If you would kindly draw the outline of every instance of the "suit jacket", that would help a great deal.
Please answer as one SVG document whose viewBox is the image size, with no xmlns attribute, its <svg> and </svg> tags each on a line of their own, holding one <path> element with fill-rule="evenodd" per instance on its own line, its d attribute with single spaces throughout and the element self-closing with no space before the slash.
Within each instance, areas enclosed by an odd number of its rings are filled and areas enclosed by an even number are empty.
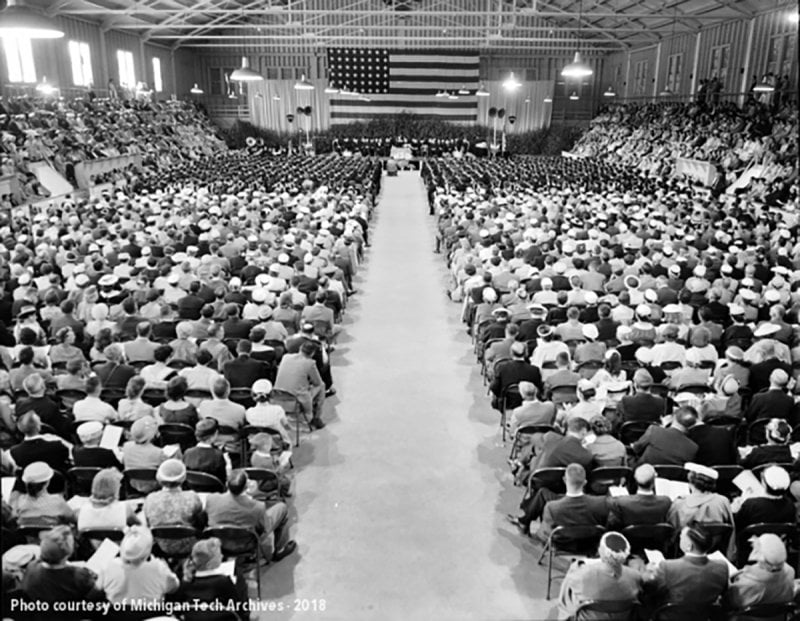
<svg viewBox="0 0 800 621">
<path fill-rule="evenodd" d="M 655 465 L 663 465 L 667 464 L 682 465 L 688 461 L 692 461 L 697 453 L 698 449 L 697 445 L 679 430 L 671 427 L 667 428 L 651 425 L 645 432 L 642 437 L 632 445 L 633 451 L 638 457 L 638 464 L 647 463 Z"/>
<path fill-rule="evenodd" d="M 549 432 L 544 436 L 542 449 L 536 462 L 534 469 L 554 467 L 565 467 L 572 463 L 577 463 L 583 466 L 587 471 L 591 469 L 593 455 L 583 447 L 578 439 L 570 435 L 564 436 L 553 432 Z"/>
<path fill-rule="evenodd" d="M 232 387 L 240 387 L 250 388 L 256 380 L 269 377 L 269 368 L 267 364 L 253 359 L 247 355 L 241 355 L 223 365 L 223 375 L 230 383 Z"/>
<path fill-rule="evenodd" d="M 306 357 L 302 353 L 284 355 L 280 363 L 275 381 L 275 388 L 295 394 L 308 393 L 312 386 L 322 386 L 323 382 L 314 360 Z"/>
<path fill-rule="evenodd" d="M 254 324 L 252 322 L 238 318 L 231 318 L 223 322 L 223 326 L 225 338 L 247 339 Z"/>
<path fill-rule="evenodd" d="M 196 446 L 186 450 L 183 457 L 183 461 L 187 469 L 206 473 L 215 476 L 223 483 L 227 480 L 226 466 L 223 451 L 212 447 Z"/>
<path fill-rule="evenodd" d="M 734 517 L 737 532 L 740 532 L 750 525 L 760 523 L 795 523 L 797 516 L 796 509 L 791 499 L 787 495 L 779 498 L 767 497 L 755 497 L 745 500 Z"/>
<path fill-rule="evenodd" d="M 154 351 L 159 345 L 147 339 L 141 339 L 137 338 L 124 344 L 125 353 L 128 361 L 146 361 L 150 362 L 154 361 Z"/>
<path fill-rule="evenodd" d="M 553 529 L 559 526 L 594 525 L 605 526 L 608 514 L 607 498 L 603 496 L 592 496 L 583 494 L 579 496 L 566 496 L 549 502 L 545 505 L 542 517 L 542 525 L 539 533 L 544 536 L 549 536 Z"/>
<path fill-rule="evenodd" d="M 777 358 L 772 358 L 750 366 L 750 374 L 749 387 L 753 393 L 757 393 L 769 387 L 769 377 L 772 371 L 778 368 L 784 369 L 791 378 L 792 374 L 791 366 L 781 361 Z"/>
<path fill-rule="evenodd" d="M 663 561 L 658 565 L 652 582 L 656 590 L 660 592 L 660 603 L 671 603 L 704 606 L 711 605 L 726 590 L 728 583 L 728 567 L 722 563 L 711 561 L 705 556 L 683 556 L 682 558 Z"/>
<path fill-rule="evenodd" d="M 122 465 L 112 450 L 100 447 L 94 447 L 76 446 L 73 450 L 73 462 L 75 467 L 94 467 L 123 469 Z"/>
<path fill-rule="evenodd" d="M 734 610 L 741 610 L 751 606 L 792 602 L 794 594 L 794 571 L 788 564 L 784 563 L 780 571 L 772 572 L 756 564 L 746 566 L 732 578 L 730 587 L 727 592 L 724 601 L 728 608 Z M 753 617 L 735 617 L 736 621 L 750 621 Z"/>
<path fill-rule="evenodd" d="M 666 403 L 664 399 L 656 395 L 645 392 L 637 392 L 634 395 L 623 397 L 617 405 L 617 413 L 620 422 L 637 421 L 648 421 L 657 423 L 666 410 Z"/>
<path fill-rule="evenodd" d="M 9 449 L 16 466 L 21 470 L 31 463 L 38 461 L 44 461 L 53 469 L 64 473 L 68 469 L 69 451 L 62 442 L 54 440 L 47 440 L 43 436 L 25 440 Z"/>
<path fill-rule="evenodd" d="M 794 399 L 782 390 L 765 390 L 753 395 L 746 417 L 748 422 L 764 418 L 781 418 L 792 424 L 794 415 Z"/>
<path fill-rule="evenodd" d="M 688 436 L 698 447 L 695 462 L 708 466 L 723 465 L 730 465 L 736 463 L 735 439 L 733 431 L 725 427 L 702 424 L 698 424 L 688 430 Z"/>
<path fill-rule="evenodd" d="M 665 523 L 668 510 L 672 504 L 669 497 L 650 494 L 635 494 L 628 496 L 622 496 L 611 498 L 609 502 L 610 513 L 608 523 L 609 528 L 622 528 L 632 525 Z"/>
<path fill-rule="evenodd" d="M 529 381 L 536 385 L 540 391 L 543 387 L 540 370 L 526 361 L 518 360 L 512 360 L 500 367 L 492 383 L 491 389 L 493 394 L 499 398 L 508 386 L 524 381 Z"/>
<path fill-rule="evenodd" d="M 129 380 L 138 373 L 133 367 L 123 364 L 118 364 L 111 362 L 107 362 L 94 368 L 96 375 L 100 378 L 103 388 L 116 388 L 125 389 Z"/>
</svg>

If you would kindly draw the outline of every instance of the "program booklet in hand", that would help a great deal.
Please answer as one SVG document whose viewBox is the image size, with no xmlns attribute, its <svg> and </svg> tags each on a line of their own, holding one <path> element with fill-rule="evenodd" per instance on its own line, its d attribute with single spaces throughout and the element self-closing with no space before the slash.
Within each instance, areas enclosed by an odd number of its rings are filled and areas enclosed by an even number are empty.
<svg viewBox="0 0 800 621">
<path fill-rule="evenodd" d="M 105 538 L 95 552 L 86 563 L 86 567 L 90 569 L 96 574 L 100 574 L 107 565 L 112 560 L 118 555 L 120 548 L 118 544 L 107 538 Z"/>
<path fill-rule="evenodd" d="M 102 437 L 100 443 L 100 447 L 115 450 L 119 445 L 123 430 L 120 426 L 108 424 L 104 427 Z"/>
</svg>

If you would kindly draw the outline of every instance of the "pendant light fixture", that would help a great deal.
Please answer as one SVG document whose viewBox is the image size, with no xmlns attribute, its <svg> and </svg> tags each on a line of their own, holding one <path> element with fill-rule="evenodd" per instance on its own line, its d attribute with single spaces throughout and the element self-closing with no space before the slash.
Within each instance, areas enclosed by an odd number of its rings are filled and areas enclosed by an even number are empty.
<svg viewBox="0 0 800 621">
<path fill-rule="evenodd" d="M 481 97 L 486 97 L 491 96 L 489 92 L 485 87 L 483 82 L 481 82 L 479 88 L 476 92 L 476 96 Z"/>
<path fill-rule="evenodd" d="M 335 84 L 332 82 L 325 87 L 324 92 L 326 94 L 338 94 L 340 91 L 336 88 Z"/>
<path fill-rule="evenodd" d="M 56 87 L 51 84 L 47 82 L 46 76 L 43 76 L 42 81 L 36 85 L 36 91 L 42 95 L 47 97 L 53 95 L 57 91 Z"/>
<path fill-rule="evenodd" d="M 458 94 L 454 91 L 453 92 L 448 94 L 447 98 L 450 100 L 455 100 L 459 99 L 459 98 Z"/>
<path fill-rule="evenodd" d="M 552 103 L 552 97 L 548 96 L 547 96 L 543 99 L 543 103 Z"/>
<path fill-rule="evenodd" d="M 303 74 L 300 81 L 297 81 L 294 86 L 294 90 L 305 90 L 307 91 L 314 90 L 314 85 L 307 81 L 305 75 Z"/>
<path fill-rule="evenodd" d="M 609 86 L 603 94 L 604 97 L 614 97 L 617 95 L 616 94 L 612 86 Z"/>
<path fill-rule="evenodd" d="M 190 89 L 190 93 L 195 95 L 199 95 L 204 93 L 203 89 L 199 88 L 198 84 L 194 83 L 193 87 Z"/>
<path fill-rule="evenodd" d="M 775 88 L 768 80 L 768 79 L 765 75 L 761 82 L 754 87 L 753 86 L 753 92 L 764 93 L 774 92 Z"/>
<path fill-rule="evenodd" d="M 577 49 L 572 62 L 567 65 L 562 69 L 561 76 L 566 78 L 575 79 L 580 79 L 591 76 L 593 72 L 592 68 L 585 62 L 582 59 L 579 49 Z M 578 32 L 577 31 L 578 47 L 580 47 L 580 36 L 582 28 L 582 10 L 583 2 L 581 1 L 579 7 Z"/>
<path fill-rule="evenodd" d="M 440 98 L 444 97 L 448 97 L 448 95 L 447 91 L 441 90 L 435 94 L 435 97 L 439 97 Z"/>
<path fill-rule="evenodd" d="M 52 39 L 64 37 L 64 32 L 58 27 L 54 21 L 43 14 L 27 6 L 18 4 L 13 0 L 9 0 L 7 8 L 0 12 L 0 38 Z"/>
<path fill-rule="evenodd" d="M 569 99 L 572 101 L 577 101 L 579 98 L 578 93 L 574 91 L 570 94 Z"/>
<path fill-rule="evenodd" d="M 231 73 L 230 80 L 240 82 L 250 82 L 261 81 L 264 79 L 262 75 L 249 68 L 248 58 L 246 56 L 242 56 L 242 66 Z"/>
<path fill-rule="evenodd" d="M 467 89 L 466 89 L 465 85 L 461 85 L 463 86 L 458 90 L 458 95 L 469 95 L 470 93 L 471 92 Z"/>
<path fill-rule="evenodd" d="M 512 71 L 509 76 L 502 84 L 503 88 L 507 91 L 513 91 L 520 87 L 521 83 L 516 79 Z"/>
</svg>

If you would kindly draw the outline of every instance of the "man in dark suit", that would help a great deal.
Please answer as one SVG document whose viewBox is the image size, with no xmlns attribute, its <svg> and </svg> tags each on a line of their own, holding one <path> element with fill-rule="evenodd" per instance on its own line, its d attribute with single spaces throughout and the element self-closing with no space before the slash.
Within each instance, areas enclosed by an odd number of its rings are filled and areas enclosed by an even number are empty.
<svg viewBox="0 0 800 621">
<path fill-rule="evenodd" d="M 113 450 L 100 446 L 104 427 L 99 421 L 88 421 L 77 427 L 77 434 L 82 445 L 73 447 L 72 455 L 74 467 L 91 467 L 124 469 Z"/>
<path fill-rule="evenodd" d="M 561 526 L 596 525 L 605 526 L 608 514 L 607 500 L 605 496 L 594 496 L 586 495 L 582 492 L 586 482 L 586 470 L 579 464 L 569 464 L 564 476 L 567 494 L 562 498 L 548 502 L 544 507 L 541 526 L 535 536 L 545 542 L 554 528 Z"/>
<path fill-rule="evenodd" d="M 223 323 L 224 334 L 226 338 L 235 339 L 247 339 L 253 326 L 252 322 L 240 318 L 240 312 L 239 307 L 234 304 L 230 304 L 225 306 L 225 313 L 227 318 Z"/>
<path fill-rule="evenodd" d="M 507 364 L 501 365 L 491 384 L 491 390 L 494 396 L 493 404 L 498 410 L 501 406 L 500 401 L 504 391 L 510 386 L 525 380 L 533 383 L 540 392 L 543 388 L 541 375 L 539 369 L 525 360 L 526 352 L 526 345 L 522 342 L 515 342 L 510 349 L 512 359 Z"/>
<path fill-rule="evenodd" d="M 589 424 L 584 418 L 574 417 L 568 420 L 566 435 L 562 436 L 554 432 L 548 432 L 543 439 L 543 445 L 538 457 L 534 459 L 529 466 L 522 465 L 532 473 L 541 468 L 566 467 L 572 464 L 579 465 L 584 471 L 590 468 L 593 460 L 593 455 L 582 446 L 583 439 L 588 435 L 590 428 Z M 520 505 L 521 517 L 509 516 L 511 520 L 519 526 L 521 530 L 527 534 L 532 521 L 541 517 L 545 506 L 550 501 L 559 497 L 557 493 L 547 488 L 538 488 L 532 484 L 530 494 L 526 493 Z M 527 475 L 522 475 L 522 479 L 527 481 Z"/>
<path fill-rule="evenodd" d="M 688 461 L 693 461 L 698 449 L 697 445 L 687 437 L 688 429 L 695 425 L 698 417 L 695 408 L 685 406 L 680 408 L 674 413 L 672 423 L 669 427 L 661 427 L 657 425 L 651 425 L 645 432 L 642 437 L 631 446 L 639 464 L 646 463 L 657 465 L 671 464 L 682 465 Z"/>
<path fill-rule="evenodd" d="M 241 387 L 250 388 L 256 380 L 268 377 L 269 371 L 268 365 L 263 362 L 255 360 L 249 356 L 253 347 L 249 340 L 243 339 L 237 343 L 237 358 L 226 363 L 223 367 L 223 375 L 229 382 L 232 387 Z"/>
<path fill-rule="evenodd" d="M 620 424 L 631 421 L 648 421 L 657 423 L 662 415 L 666 414 L 666 403 L 664 399 L 651 393 L 651 388 L 653 384 L 653 379 L 650 373 L 643 369 L 639 369 L 634 373 L 633 380 L 635 395 L 623 397 L 617 406 L 618 420 Z"/>
<path fill-rule="evenodd" d="M 632 525 L 664 523 L 671 504 L 670 497 L 655 495 L 655 484 L 656 472 L 651 464 L 643 464 L 634 471 L 634 478 L 638 491 L 633 495 L 613 497 L 609 502 L 610 512 L 607 526 L 611 529 L 620 529 Z"/>
<path fill-rule="evenodd" d="M 109 361 L 95 367 L 95 372 L 104 388 L 125 389 L 129 380 L 137 374 L 136 370 L 131 366 L 124 364 L 124 351 L 122 345 L 118 343 L 113 343 L 105 348 L 103 353 Z"/>
<path fill-rule="evenodd" d="M 196 424 L 195 435 L 197 442 L 196 446 L 188 449 L 184 454 L 183 461 L 186 466 L 187 470 L 203 472 L 214 476 L 221 482 L 226 481 L 228 473 L 231 468 L 230 460 L 226 453 L 213 445 L 218 436 L 218 422 L 212 418 L 203 418 Z"/>
<path fill-rule="evenodd" d="M 705 415 L 701 414 L 698 422 L 688 430 L 688 437 L 699 447 L 694 461 L 706 466 L 729 465 L 736 464 L 737 456 L 735 448 L 735 430 L 724 426 L 707 425 L 703 421 Z"/>
<path fill-rule="evenodd" d="M 791 366 L 783 362 L 776 357 L 773 343 L 768 342 L 761 346 L 763 361 L 750 366 L 749 387 L 754 395 L 770 386 L 770 376 L 775 369 L 781 369 L 785 371 L 787 375 L 791 376 Z"/>
<path fill-rule="evenodd" d="M 42 461 L 46 463 L 54 470 L 65 473 L 69 466 L 69 451 L 65 443 L 60 440 L 49 440 L 41 436 L 41 422 L 37 414 L 33 412 L 28 412 L 21 417 L 17 423 L 18 430 L 25 436 L 22 442 L 10 448 L 9 453 L 20 473 L 28 464 L 38 461 Z"/>
<path fill-rule="evenodd" d="M 769 375 L 769 387 L 754 395 L 747 411 L 746 418 L 749 423 L 762 418 L 778 418 L 786 420 L 790 425 L 794 423 L 794 399 L 785 391 L 789 380 L 789 375 L 782 368 L 776 368 Z"/>
<path fill-rule="evenodd" d="M 531 304 L 527 307 L 531 314 L 531 318 L 523 320 L 519 325 L 519 330 L 517 338 L 520 341 L 527 341 L 536 339 L 538 335 L 537 331 L 539 326 L 543 324 L 547 315 L 547 310 L 542 304 Z"/>
<path fill-rule="evenodd" d="M 662 561 L 644 573 L 645 587 L 653 594 L 655 607 L 670 603 L 702 609 L 712 605 L 728 587 L 728 567 L 723 563 L 709 561 L 707 554 L 713 545 L 713 538 L 701 524 L 693 523 L 682 529 L 679 539 L 680 549 L 684 552 L 684 556 L 678 559 Z M 684 619 L 685 615 L 676 615 L 669 617 L 661 617 L 667 621 L 678 621 Z"/>
<path fill-rule="evenodd" d="M 190 283 L 189 291 L 187 295 L 179 299 L 177 303 L 179 319 L 188 320 L 196 320 L 200 318 L 200 311 L 207 301 L 198 295 L 201 289 L 201 285 L 200 281 L 196 280 Z"/>
</svg>

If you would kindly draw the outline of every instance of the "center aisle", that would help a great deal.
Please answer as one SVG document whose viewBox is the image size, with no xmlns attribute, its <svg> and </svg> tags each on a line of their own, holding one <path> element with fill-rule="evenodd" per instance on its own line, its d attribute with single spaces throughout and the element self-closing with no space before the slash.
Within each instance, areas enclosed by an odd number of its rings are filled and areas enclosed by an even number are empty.
<svg viewBox="0 0 800 621">
<path fill-rule="evenodd" d="M 532 553 L 502 518 L 514 505 L 498 507 L 499 478 L 506 449 L 496 449 L 496 416 L 489 411 L 462 326 L 458 322 L 458 308 L 444 297 L 445 268 L 441 256 L 433 253 L 433 228 L 423 184 L 415 171 L 383 179 L 383 195 L 376 212 L 367 264 L 363 266 L 345 319 L 345 330 L 333 355 L 334 381 L 339 393 L 324 416 L 329 427 L 306 438 L 298 451 L 295 504 L 298 521 L 292 527 L 300 552 L 264 572 L 264 599 L 286 602 L 308 599 L 309 613 L 262 614 L 261 619 L 501 619 L 542 618 L 552 606 L 530 598 L 529 592 L 541 593 L 541 587 L 530 583 L 534 574 L 542 575 Z M 325 612 L 313 614 L 314 600 L 325 599 Z"/>
</svg>

